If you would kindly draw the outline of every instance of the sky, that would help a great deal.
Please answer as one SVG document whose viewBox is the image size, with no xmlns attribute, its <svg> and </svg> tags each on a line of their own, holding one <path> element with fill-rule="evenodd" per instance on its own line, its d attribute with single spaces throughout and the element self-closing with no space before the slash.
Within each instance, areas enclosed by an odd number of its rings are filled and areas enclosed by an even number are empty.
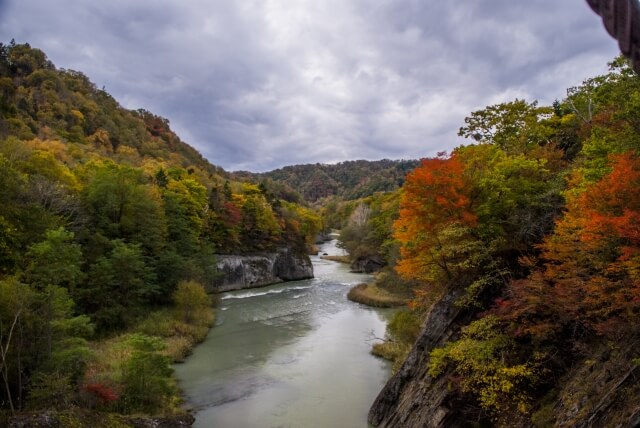
<svg viewBox="0 0 640 428">
<path fill-rule="evenodd" d="M 228 170 L 267 171 L 287 165 L 306 163 L 329 163 L 357 159 L 404 159 L 428 157 L 466 142 L 456 134 L 472 111 L 517 98 L 549 104 L 566 96 L 566 89 L 607 70 L 607 65 L 618 53 L 616 42 L 606 34 L 601 21 L 582 0 L 173 0 L 0 0 L 0 42 L 27 43 L 44 51 L 56 67 L 81 71 L 128 109 L 143 108 L 168 119 L 180 138 L 200 151 L 209 161 Z"/>
</svg>

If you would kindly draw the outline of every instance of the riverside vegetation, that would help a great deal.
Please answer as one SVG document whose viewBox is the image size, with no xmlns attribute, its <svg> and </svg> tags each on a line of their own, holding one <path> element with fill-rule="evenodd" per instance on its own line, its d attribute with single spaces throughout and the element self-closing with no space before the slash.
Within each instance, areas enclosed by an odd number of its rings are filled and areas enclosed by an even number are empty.
<svg viewBox="0 0 640 428">
<path fill-rule="evenodd" d="M 79 72 L 55 69 L 40 50 L 14 43 L 0 46 L 0 337 L 0 401 L 5 419 L 47 409 L 77 421 L 99 414 L 103 422 L 129 424 L 122 414 L 180 414 L 169 364 L 202 338 L 213 319 L 205 292 L 216 287 L 215 253 L 245 253 L 291 245 L 301 252 L 309 249 L 320 229 L 338 228 L 353 270 L 378 273 L 372 290 L 411 299 L 389 322 L 387 342 L 376 345 L 374 352 L 394 361 L 395 374 L 370 411 L 370 422 L 377 426 L 465 426 L 630 426 L 639 421 L 638 349 L 640 305 L 640 81 L 623 58 L 612 61 L 609 73 L 583 82 L 549 107 L 519 99 L 472 112 L 459 132 L 472 143 L 415 163 L 384 161 L 374 166 L 392 180 L 384 183 L 366 181 L 367 162 L 289 167 L 270 175 L 230 174 L 212 165 L 170 131 L 167 121 L 143 110 L 127 111 Z M 348 170 L 338 179 L 324 177 Z M 356 189 L 341 189 L 343 181 Z M 184 303 L 199 300 L 197 308 Z"/>
<path fill-rule="evenodd" d="M 0 47 L 0 425 L 35 417 L 47 410 L 47 418 L 63 418 L 62 425 L 100 425 L 125 420 L 116 415 L 180 415 L 179 398 L 169 363 L 183 359 L 195 342 L 202 340 L 214 318 L 207 292 L 214 291 L 217 279 L 215 254 L 240 254 L 274 250 L 283 246 L 304 254 L 321 227 L 320 217 L 269 182 L 240 181 L 205 160 L 171 131 L 168 121 L 147 111 L 123 109 L 106 91 L 97 88 L 81 72 L 56 69 L 41 50 L 13 42 Z"/>
<path fill-rule="evenodd" d="M 413 292 L 408 308 L 398 312 L 388 327 L 389 340 L 375 346 L 374 353 L 392 359 L 397 373 L 371 409 L 370 420 L 376 426 L 441 426 L 477 424 L 491 426 L 635 426 L 640 420 L 638 376 L 640 299 L 640 80 L 623 57 L 610 63 L 610 72 L 568 89 L 565 98 L 545 107 L 522 99 L 491 106 L 467 116 L 459 134 L 473 143 L 425 160 L 407 176 L 399 190 L 375 193 L 358 199 L 325 198 L 322 205 L 324 224 L 342 229 L 340 240 L 351 256 L 352 270 L 382 271 L 371 290 Z M 351 297 L 377 306 L 376 292 L 365 295 L 362 284 L 351 291 Z"/>
<path fill-rule="evenodd" d="M 427 159 L 407 177 L 400 195 L 399 214 L 391 229 L 401 251 L 394 268 L 402 278 L 417 282 L 409 309 L 424 327 L 418 335 L 406 314 L 400 313 L 390 326 L 391 340 L 414 346 L 370 411 L 370 421 L 377 426 L 395 426 L 401 421 L 408 426 L 465 426 L 471 424 L 498 426 L 634 426 L 640 421 L 639 388 L 637 383 L 640 300 L 640 80 L 621 57 L 610 64 L 610 73 L 590 79 L 567 91 L 567 98 L 545 107 L 519 99 L 471 113 L 459 133 L 475 143 L 457 148 L 451 153 Z"/>
</svg>

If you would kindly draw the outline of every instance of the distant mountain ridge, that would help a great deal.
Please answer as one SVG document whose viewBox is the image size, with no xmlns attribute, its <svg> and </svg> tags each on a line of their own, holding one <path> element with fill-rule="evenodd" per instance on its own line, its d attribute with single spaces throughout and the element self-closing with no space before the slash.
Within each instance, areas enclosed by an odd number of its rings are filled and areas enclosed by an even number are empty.
<svg viewBox="0 0 640 428">
<path fill-rule="evenodd" d="M 392 191 L 402 186 L 406 174 L 418 166 L 420 162 L 419 160 L 395 160 L 383 159 L 376 161 L 358 160 L 346 161 L 335 164 L 323 164 L 319 163 L 288 166 L 265 173 L 253 173 L 245 171 L 237 171 L 232 174 L 239 179 L 250 179 L 259 181 L 270 180 L 284 184 L 302 195 L 307 202 L 314 202 L 327 197 L 336 196 L 345 200 L 351 200 L 369 196 L 376 192 L 385 191 Z"/>
</svg>

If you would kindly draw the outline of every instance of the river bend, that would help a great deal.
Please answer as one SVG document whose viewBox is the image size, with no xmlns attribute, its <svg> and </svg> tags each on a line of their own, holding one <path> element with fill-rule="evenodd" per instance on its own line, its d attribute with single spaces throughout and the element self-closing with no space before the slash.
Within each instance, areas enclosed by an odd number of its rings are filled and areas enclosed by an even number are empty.
<svg viewBox="0 0 640 428">
<path fill-rule="evenodd" d="M 368 426 L 366 421 L 368 409 L 390 374 L 389 363 L 370 355 L 370 349 L 375 337 L 382 338 L 390 311 L 370 308 L 348 301 L 346 295 L 350 287 L 370 279 L 367 275 L 350 273 L 347 265 L 324 260 L 312 255 L 315 279 L 290 282 L 261 288 L 223 293 L 217 312 L 217 322 L 206 339 L 184 363 L 175 366 L 177 378 L 196 419 L 194 427 L 238 428 L 303 427 L 324 427 L 355 428 Z M 342 254 L 332 241 L 321 246 L 321 253 Z"/>
</svg>

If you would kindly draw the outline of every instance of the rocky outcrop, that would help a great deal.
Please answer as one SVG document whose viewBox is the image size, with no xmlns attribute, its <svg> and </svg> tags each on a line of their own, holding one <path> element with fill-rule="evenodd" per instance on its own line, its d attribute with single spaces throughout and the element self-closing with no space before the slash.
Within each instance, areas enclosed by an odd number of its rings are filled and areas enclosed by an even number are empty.
<svg viewBox="0 0 640 428">
<path fill-rule="evenodd" d="M 640 381 L 640 367 L 636 362 L 638 337 L 622 335 L 613 347 L 611 342 L 604 341 L 601 345 L 590 348 L 587 357 L 578 363 L 556 384 L 560 385 L 555 391 L 558 395 L 555 401 L 542 408 L 537 414 L 538 420 L 542 419 L 546 426 L 587 428 L 610 427 L 640 427 Z M 545 415 L 548 419 L 544 420 Z"/>
<path fill-rule="evenodd" d="M 390 379 L 376 399 L 369 413 L 369 422 L 377 427 L 457 427 L 468 426 L 460 409 L 464 408 L 447 385 L 448 381 L 446 376 L 440 376 L 435 380 L 427 374 L 430 351 L 456 336 L 460 327 L 470 320 L 471 314 L 455 305 L 455 301 L 461 296 L 463 291 L 453 291 L 444 297 L 433 306 L 427 316 L 420 335 L 399 371 Z"/>
<path fill-rule="evenodd" d="M 217 255 L 217 268 L 221 275 L 215 286 L 213 291 L 218 292 L 265 286 L 285 281 L 308 279 L 313 277 L 313 267 L 308 255 L 285 248 L 281 248 L 274 252 L 249 255 Z"/>
<path fill-rule="evenodd" d="M 535 426 L 552 426 L 560 428 L 640 427 L 640 366 L 637 362 L 637 345 L 640 339 L 630 333 L 629 337 L 620 336 L 617 342 L 612 342 L 610 338 L 592 342 L 589 349 L 583 349 L 584 356 L 573 364 L 571 369 L 555 381 L 555 386 L 530 414 L 512 413 L 504 416 L 510 419 L 498 426 L 514 426 L 528 428 Z M 450 387 L 451 373 L 446 373 L 434 379 L 428 374 L 429 356 L 433 349 L 458 338 L 460 328 L 470 322 L 475 316 L 474 312 L 462 309 L 454 304 L 464 292 L 460 290 L 451 292 L 434 304 L 428 313 L 420 335 L 400 369 L 387 383 L 376 399 L 369 412 L 369 422 L 376 427 L 417 427 L 442 428 L 493 425 L 486 414 L 481 414 L 476 403 L 467 401 Z"/>
<path fill-rule="evenodd" d="M 375 255 L 373 256 L 362 256 L 357 258 L 352 261 L 350 267 L 351 271 L 358 273 L 372 273 L 376 272 L 381 269 L 387 264 L 385 260 L 379 256 Z"/>
</svg>

